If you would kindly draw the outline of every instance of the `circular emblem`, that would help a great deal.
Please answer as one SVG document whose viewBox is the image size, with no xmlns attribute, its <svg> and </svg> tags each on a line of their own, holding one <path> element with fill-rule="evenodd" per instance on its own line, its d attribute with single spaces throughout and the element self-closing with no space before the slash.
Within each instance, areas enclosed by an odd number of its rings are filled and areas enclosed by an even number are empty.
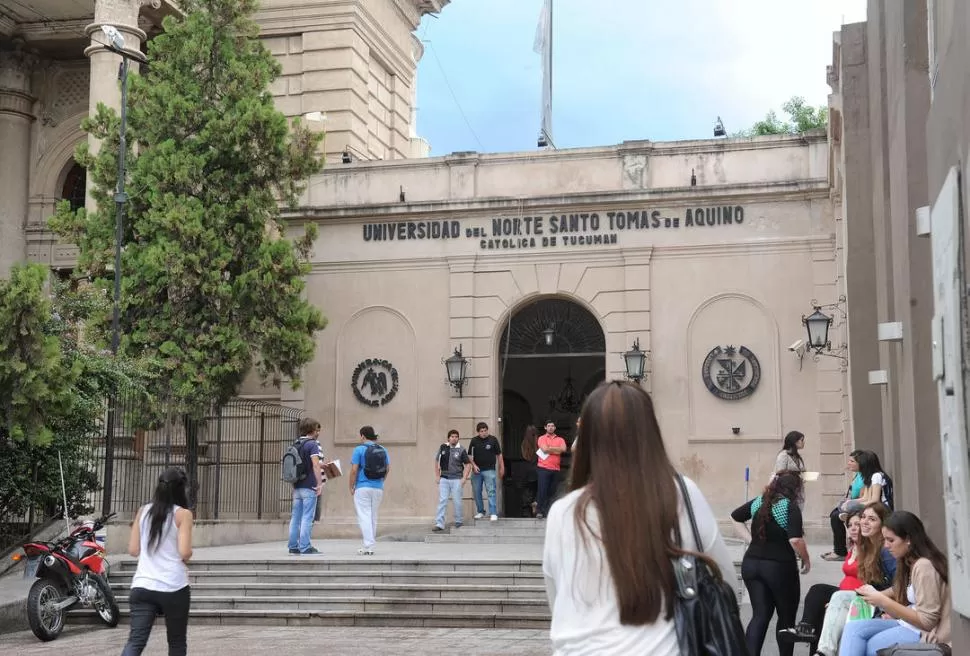
<svg viewBox="0 0 970 656">
<path fill-rule="evenodd" d="M 761 369 L 759 361 L 752 351 L 743 346 L 736 348 L 730 345 L 725 347 L 717 346 L 709 352 L 702 365 L 702 375 L 705 386 L 713 395 L 726 400 L 738 400 L 750 396 L 756 389 L 761 379 Z"/>
<path fill-rule="evenodd" d="M 396 396 L 399 388 L 399 379 L 398 372 L 388 360 L 382 359 L 366 359 L 358 364 L 353 372 L 351 384 L 356 398 L 363 404 L 375 407 L 386 405 Z"/>
</svg>

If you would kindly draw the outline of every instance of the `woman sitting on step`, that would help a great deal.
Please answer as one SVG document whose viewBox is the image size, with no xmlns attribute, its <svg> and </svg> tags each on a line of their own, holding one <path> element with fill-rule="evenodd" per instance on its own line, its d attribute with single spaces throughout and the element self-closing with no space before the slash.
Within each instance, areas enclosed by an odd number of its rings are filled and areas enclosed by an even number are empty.
<svg viewBox="0 0 970 656">
<path fill-rule="evenodd" d="M 643 654 L 655 656 L 681 656 L 672 616 L 676 587 L 671 560 L 675 526 L 684 538 L 684 548 L 708 553 L 729 580 L 735 569 L 709 504 L 692 481 L 684 479 L 697 521 L 702 544 L 694 546 L 691 527 L 676 481 L 677 473 L 666 452 L 650 396 L 637 385 L 613 380 L 599 385 L 588 397 L 582 410 L 579 434 L 574 446 L 570 493 L 553 504 L 547 518 L 543 562 L 543 569 L 552 619 L 550 637 L 556 654 L 601 656 Z"/>
</svg>

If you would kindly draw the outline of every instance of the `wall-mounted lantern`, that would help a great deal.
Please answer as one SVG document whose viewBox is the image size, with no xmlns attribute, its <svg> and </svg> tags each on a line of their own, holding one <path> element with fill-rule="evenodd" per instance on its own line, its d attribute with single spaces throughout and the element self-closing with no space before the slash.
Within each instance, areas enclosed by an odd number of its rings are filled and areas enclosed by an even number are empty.
<svg viewBox="0 0 970 656">
<path fill-rule="evenodd" d="M 638 383 L 645 377 L 645 364 L 647 356 L 646 352 L 640 349 L 638 337 L 633 344 L 632 349 L 623 354 L 626 372 L 626 376 L 631 380 Z"/>
<path fill-rule="evenodd" d="M 807 316 L 802 315 L 802 322 L 805 327 L 808 340 L 805 348 L 814 352 L 816 361 L 821 356 L 836 357 L 846 363 L 847 359 L 846 353 L 847 347 L 843 344 L 833 354 L 829 332 L 834 320 L 832 316 L 824 313 L 822 309 L 830 309 L 840 312 L 845 318 L 846 312 L 842 306 L 846 301 L 845 296 L 840 296 L 836 304 L 820 305 L 816 300 L 812 299 L 813 313 Z"/>
<path fill-rule="evenodd" d="M 469 362 L 462 354 L 462 346 L 460 345 L 454 351 L 453 355 L 442 361 L 446 367 L 446 371 L 449 384 L 457 390 L 461 398 L 462 392 L 466 379 L 467 369 Z"/>
</svg>

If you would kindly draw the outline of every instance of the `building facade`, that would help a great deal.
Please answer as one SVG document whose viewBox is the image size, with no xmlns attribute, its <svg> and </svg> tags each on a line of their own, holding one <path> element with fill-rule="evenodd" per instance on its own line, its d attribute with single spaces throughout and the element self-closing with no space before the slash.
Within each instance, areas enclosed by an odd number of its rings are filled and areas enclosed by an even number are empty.
<svg viewBox="0 0 970 656">
<path fill-rule="evenodd" d="M 0 0 L 0 166 L 4 172 L 0 180 L 0 273 L 5 274 L 13 263 L 25 259 L 48 263 L 55 268 L 71 268 L 77 255 L 74 246 L 58 243 L 45 226 L 57 202 L 66 198 L 79 207 L 85 203 L 86 174 L 73 160 L 74 148 L 86 138 L 79 124 L 101 102 L 116 108 L 121 105 L 117 71 L 122 58 L 104 47 L 103 25 L 114 25 L 125 38 L 125 49 L 137 59 L 146 49 L 145 43 L 160 31 L 164 16 L 180 14 L 177 0 L 33 0 L 30 4 Z M 448 0 L 262 0 L 257 16 L 267 48 L 279 59 L 283 72 L 271 88 L 280 110 L 290 117 L 306 117 L 312 129 L 326 131 L 325 152 L 328 162 L 340 162 L 345 157 L 367 160 L 396 159 L 426 154 L 429 146 L 415 134 L 416 67 L 424 48 L 413 33 L 424 13 L 440 11 Z"/>
<path fill-rule="evenodd" d="M 848 396 L 856 446 L 876 451 L 895 478 L 897 507 L 918 513 L 938 545 L 946 545 L 950 558 L 955 653 L 970 644 L 970 570 L 965 554 L 970 545 L 970 462 L 967 445 L 966 390 L 967 325 L 966 288 L 966 202 L 969 197 L 965 171 L 970 142 L 967 40 L 970 16 L 966 3 L 952 0 L 870 2 L 866 22 L 844 26 L 835 36 L 830 80 L 830 156 L 836 212 L 842 216 L 839 232 L 840 289 L 848 298 Z"/>
<path fill-rule="evenodd" d="M 767 482 L 784 433 L 794 429 L 809 435 L 805 458 L 822 479 L 808 488 L 808 512 L 818 525 L 845 488 L 844 458 L 850 440 L 843 396 L 843 359 L 806 355 L 801 319 L 813 306 L 837 301 L 836 223 L 830 196 L 826 136 L 662 143 L 632 142 L 615 147 L 509 154 L 458 154 L 440 158 L 333 165 L 311 181 L 303 207 L 291 217 L 295 231 L 306 221 L 320 228 L 307 292 L 331 322 L 319 336 L 317 356 L 295 401 L 322 417 L 337 454 L 350 450 L 361 425 L 375 425 L 395 458 L 392 491 L 384 499 L 390 517 L 430 524 L 438 491 L 432 483 L 432 455 L 452 427 L 468 438 L 484 419 L 503 443 L 511 473 L 504 485 L 504 514 L 520 513 L 521 432 L 552 417 L 567 438 L 572 436 L 580 399 L 601 380 L 626 377 L 623 354 L 637 346 L 648 353 L 644 386 L 652 392 L 672 460 L 700 483 L 722 518 L 744 500 L 746 468 L 754 491 Z M 460 393 L 447 383 L 444 361 L 457 350 L 468 360 L 467 378 Z M 331 521 L 353 523 L 351 499 L 338 493 L 326 500 Z M 385 376 L 386 386 L 374 386 L 375 374 Z M 831 339 L 841 344 L 837 325 Z"/>
</svg>

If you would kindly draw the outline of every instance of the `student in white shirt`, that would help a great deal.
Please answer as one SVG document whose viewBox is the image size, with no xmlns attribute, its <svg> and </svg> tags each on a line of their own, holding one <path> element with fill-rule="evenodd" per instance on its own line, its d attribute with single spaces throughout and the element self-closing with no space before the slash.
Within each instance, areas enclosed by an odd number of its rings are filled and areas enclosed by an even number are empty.
<svg viewBox="0 0 970 656">
<path fill-rule="evenodd" d="M 680 656 L 672 614 L 676 586 L 670 558 L 675 526 L 679 525 L 684 549 L 706 552 L 730 581 L 734 576 L 734 567 L 710 507 L 694 483 L 685 478 L 703 544 L 694 546 L 690 525 L 675 480 L 677 472 L 667 456 L 650 396 L 637 385 L 616 381 L 600 384 L 586 400 L 581 416 L 581 437 L 575 441 L 569 494 L 553 504 L 548 515 L 544 546 L 543 569 L 552 619 L 550 636 L 556 655 L 627 655 Z"/>
<path fill-rule="evenodd" d="M 192 536 L 193 514 L 188 508 L 188 480 L 184 471 L 178 468 L 168 468 L 159 477 L 152 503 L 140 508 L 133 523 L 128 548 L 129 554 L 138 558 L 136 570 L 132 579 L 129 599 L 130 609 L 130 634 L 122 656 L 139 656 L 145 647 L 156 619 L 160 614 L 165 616 L 169 656 L 185 656 L 187 649 L 186 635 L 190 603 L 190 588 L 186 564 L 192 556 Z"/>
</svg>

